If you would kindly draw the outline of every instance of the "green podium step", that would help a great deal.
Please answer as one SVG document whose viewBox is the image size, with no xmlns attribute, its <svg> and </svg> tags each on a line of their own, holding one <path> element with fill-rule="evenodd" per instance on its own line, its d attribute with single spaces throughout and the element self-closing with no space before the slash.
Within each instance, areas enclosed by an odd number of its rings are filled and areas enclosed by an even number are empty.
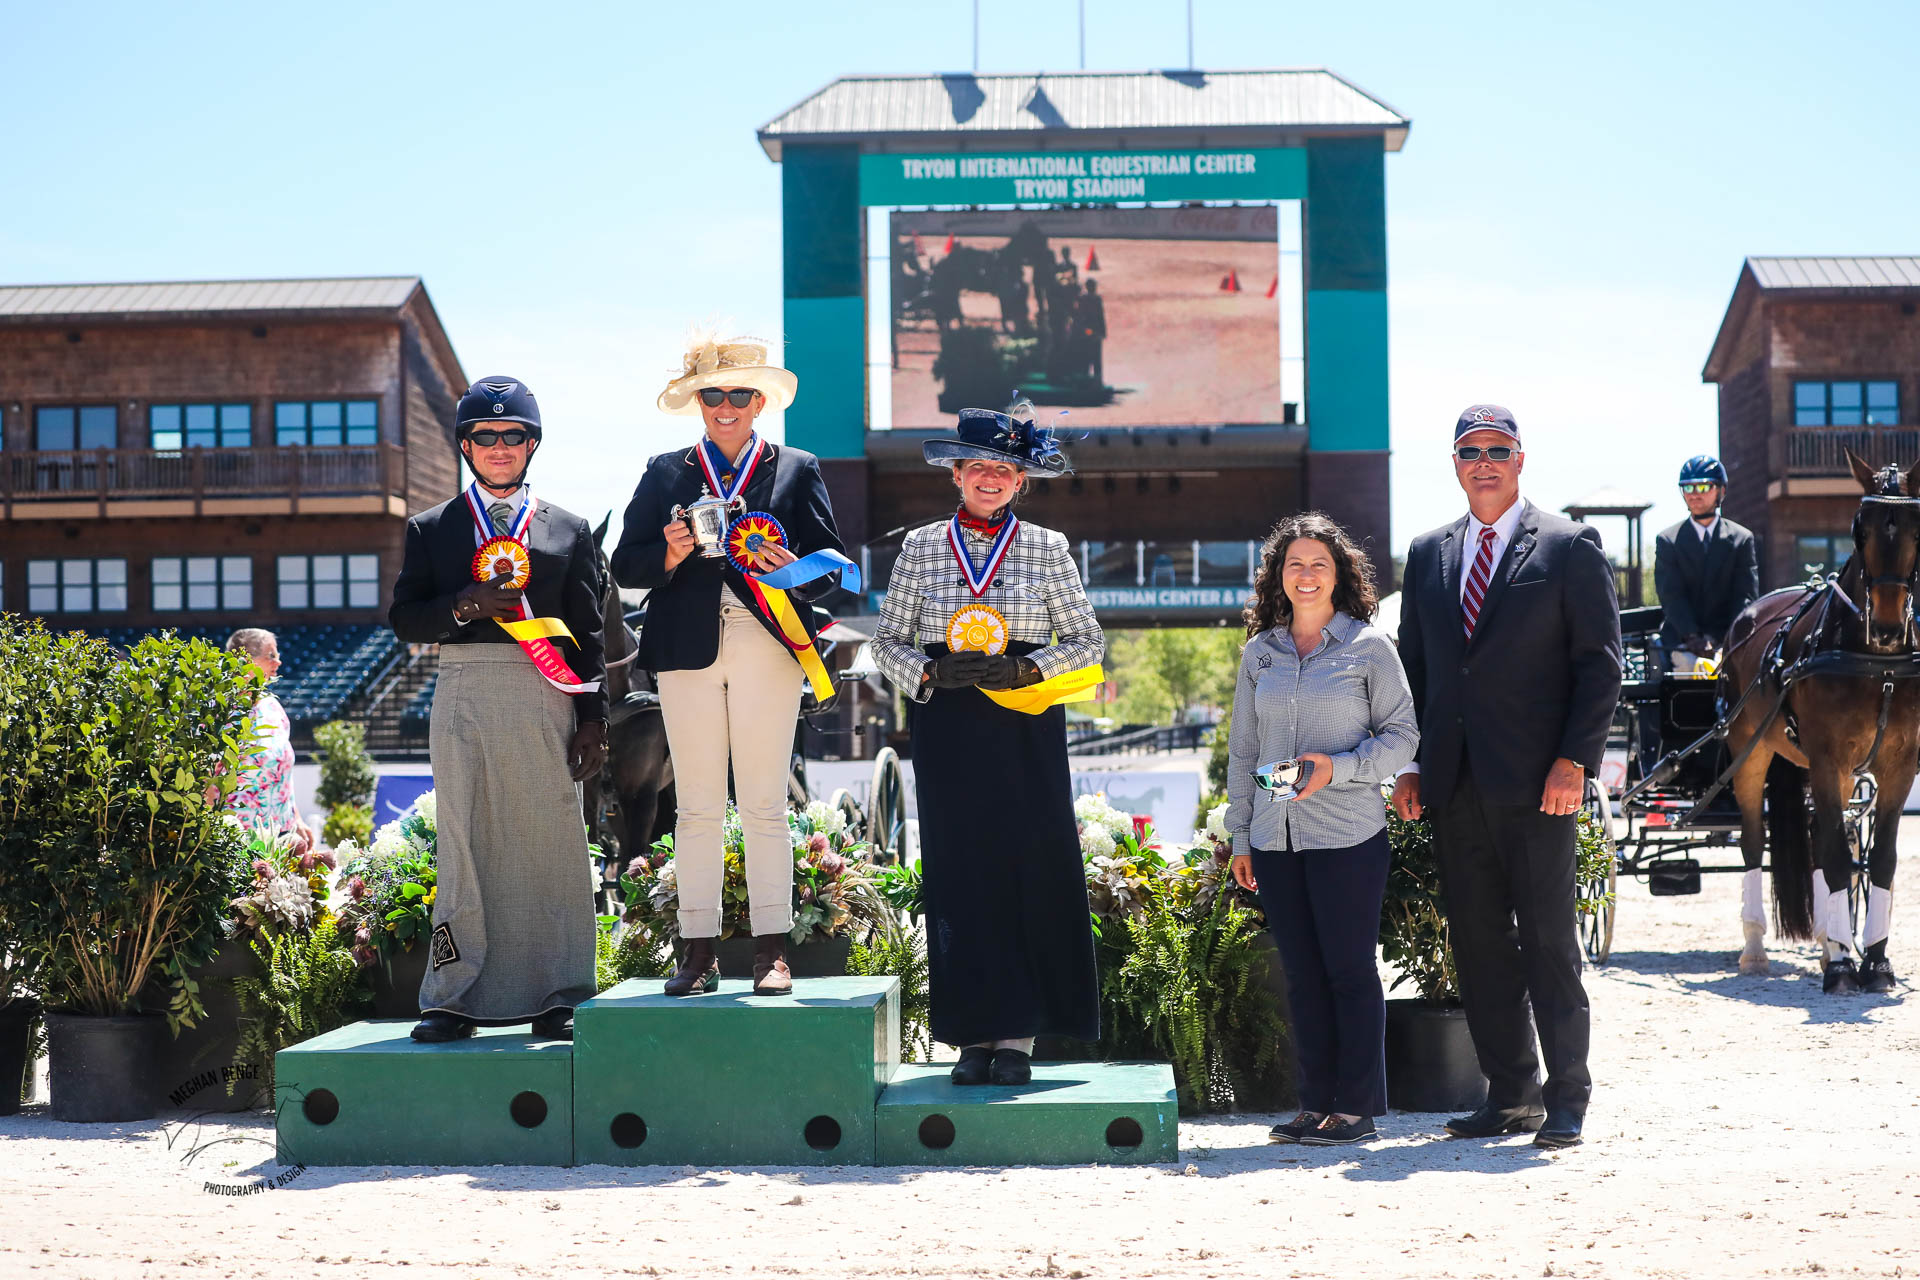
<svg viewBox="0 0 1920 1280">
<path fill-rule="evenodd" d="M 1178 1160 L 1177 1100 L 1171 1066 L 1163 1063 L 1035 1063 L 1029 1086 L 955 1087 L 948 1078 L 948 1066 L 902 1065 L 878 1101 L 876 1123 L 876 1152 L 879 1165 L 992 1165 L 1147 1164 Z"/>
<path fill-rule="evenodd" d="M 356 1023 L 281 1051 L 275 1056 L 278 1154 L 283 1165 L 569 1165 L 573 1163 L 573 1064 L 570 1044 L 533 1038 L 525 1027 L 483 1028 L 471 1039 L 432 1046 L 411 1041 L 412 1019 Z"/>
<path fill-rule="evenodd" d="M 718 992 L 680 999 L 661 995 L 659 979 L 632 980 L 613 988 L 576 1009 L 574 1053 L 575 1156 L 579 1164 L 735 1166 L 742 1165 L 871 1165 L 875 1158 L 875 1101 L 898 1067 L 900 1038 L 898 982 L 895 978 L 838 977 L 797 980 L 791 997 L 754 997 L 748 980 L 723 980 Z"/>
</svg>

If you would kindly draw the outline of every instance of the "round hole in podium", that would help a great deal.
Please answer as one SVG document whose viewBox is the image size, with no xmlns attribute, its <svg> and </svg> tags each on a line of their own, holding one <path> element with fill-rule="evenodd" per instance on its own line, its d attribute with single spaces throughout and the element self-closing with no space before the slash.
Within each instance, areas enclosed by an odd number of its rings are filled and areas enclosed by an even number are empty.
<svg viewBox="0 0 1920 1280">
<path fill-rule="evenodd" d="M 1122 1117 L 1114 1120 L 1106 1127 L 1105 1140 L 1110 1147 L 1128 1149 L 1140 1147 L 1144 1140 L 1144 1135 L 1140 1122 L 1130 1117 Z"/>
<path fill-rule="evenodd" d="M 636 1114 L 629 1112 L 616 1115 L 610 1126 L 610 1136 L 615 1145 L 624 1149 L 632 1149 L 640 1147 L 647 1140 L 648 1130 L 645 1121 Z"/>
<path fill-rule="evenodd" d="M 820 1151 L 832 1150 L 840 1144 L 842 1137 L 842 1129 L 839 1123 L 831 1117 L 822 1115 L 808 1121 L 803 1131 L 803 1137 L 810 1148 Z"/>
<path fill-rule="evenodd" d="M 303 1112 L 308 1121 L 317 1126 L 324 1126 L 330 1124 L 338 1117 L 340 1108 L 337 1096 L 329 1090 L 322 1088 L 309 1092 L 304 1099 L 302 1105 Z"/>
<path fill-rule="evenodd" d="M 523 1091 L 515 1096 L 510 1103 L 510 1113 L 514 1121 L 523 1128 L 531 1129 L 539 1127 L 548 1116 L 548 1106 L 546 1100 L 538 1093 L 531 1091 Z"/>
<path fill-rule="evenodd" d="M 945 1115 L 933 1114 L 925 1117 L 919 1125 L 918 1136 L 922 1145 L 929 1149 L 940 1150 L 948 1148 L 953 1144 L 956 1134 L 955 1127 L 951 1119 Z"/>
</svg>

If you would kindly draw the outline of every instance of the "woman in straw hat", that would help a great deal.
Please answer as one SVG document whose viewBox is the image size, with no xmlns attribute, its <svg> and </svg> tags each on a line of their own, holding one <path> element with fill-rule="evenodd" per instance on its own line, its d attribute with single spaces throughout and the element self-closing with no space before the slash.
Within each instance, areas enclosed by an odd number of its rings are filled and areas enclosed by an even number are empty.
<svg viewBox="0 0 1920 1280">
<path fill-rule="evenodd" d="M 832 684 L 816 653 L 809 600 L 835 588 L 838 573 L 826 573 L 787 592 L 763 582 L 765 576 L 813 553 L 842 550 L 816 456 L 763 440 L 753 426 L 760 413 L 789 407 L 797 389 L 793 373 L 769 362 L 766 344 L 745 337 L 720 342 L 701 335 L 690 344 L 682 370 L 657 400 L 666 413 L 701 416 L 706 431 L 692 446 L 652 458 L 628 508 L 611 568 L 620 585 L 650 591 L 637 661 L 655 674 L 674 768 L 678 810 L 674 847 L 683 956 L 665 989 L 670 996 L 710 991 L 719 983 L 714 943 L 722 932 L 723 824 L 730 765 L 744 839 L 756 994 L 787 994 L 793 989 L 785 950 L 793 919 L 792 856 L 786 816 L 787 774 L 804 683 L 822 700 L 832 697 Z"/>
<path fill-rule="evenodd" d="M 910 697 L 931 984 L 933 1036 L 963 1050 L 951 1077 L 957 1085 L 1028 1082 L 1033 1038 L 1042 1033 L 1095 1041 L 1099 1033 L 1098 986 L 1059 696 L 1069 689 L 1089 693 L 1105 644 L 1064 535 L 1018 520 L 1010 506 L 1029 478 L 1061 476 L 1071 470 L 1048 433 L 1033 426 L 1031 406 L 1022 401 L 1010 413 L 963 409 L 956 436 L 924 443 L 925 461 L 949 469 L 961 500 L 956 514 L 908 532 L 892 573 L 872 648 L 880 669 Z"/>
</svg>

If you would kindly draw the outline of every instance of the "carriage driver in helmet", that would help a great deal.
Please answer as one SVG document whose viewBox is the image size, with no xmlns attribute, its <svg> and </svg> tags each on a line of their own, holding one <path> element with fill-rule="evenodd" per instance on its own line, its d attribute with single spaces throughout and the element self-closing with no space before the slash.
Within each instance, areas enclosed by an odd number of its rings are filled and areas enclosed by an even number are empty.
<svg viewBox="0 0 1920 1280">
<path fill-rule="evenodd" d="M 1727 486 L 1727 471 L 1715 457 L 1700 455 L 1688 459 L 1680 471 L 1679 487 L 1690 517 L 1660 532 L 1656 538 L 1654 580 L 1664 617 L 1660 639 L 1674 671 L 1692 672 L 1700 660 L 1716 655 L 1735 617 L 1759 595 L 1756 547 L 1750 530 L 1718 514 Z"/>
</svg>

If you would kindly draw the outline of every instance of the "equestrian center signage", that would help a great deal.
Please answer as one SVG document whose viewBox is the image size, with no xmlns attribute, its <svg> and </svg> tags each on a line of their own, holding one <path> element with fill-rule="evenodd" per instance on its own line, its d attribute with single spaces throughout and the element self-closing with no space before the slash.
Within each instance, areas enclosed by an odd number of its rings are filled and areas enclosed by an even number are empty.
<svg viewBox="0 0 1920 1280">
<path fill-rule="evenodd" d="M 1306 189 L 1306 152 L 1299 148 L 1256 148 L 1232 150 L 1197 150 L 916 154 L 865 154 L 860 157 L 860 201 L 867 206 L 986 205 L 1223 200 L 1269 200 L 1302 198 Z"/>
</svg>

